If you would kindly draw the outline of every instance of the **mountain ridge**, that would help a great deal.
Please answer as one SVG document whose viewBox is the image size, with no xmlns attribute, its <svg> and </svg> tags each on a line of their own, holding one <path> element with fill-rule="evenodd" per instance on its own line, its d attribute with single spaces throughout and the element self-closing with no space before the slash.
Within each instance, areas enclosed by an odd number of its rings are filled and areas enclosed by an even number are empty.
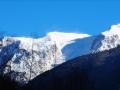
<svg viewBox="0 0 120 90">
<path fill-rule="evenodd" d="M 120 46 L 120 34 L 118 33 L 120 30 L 120 25 L 118 24 L 119 25 L 114 25 L 107 31 L 100 33 L 99 35 L 93 36 L 86 34 L 69 33 L 57 32 L 52 32 L 48 33 L 45 37 L 35 39 L 31 38 L 21 37 L 4 37 L 0 42 L 0 54 L 1 52 L 0 58 L 0 62 L 4 63 L 4 67 L 3 68 L 1 63 L 0 65 L 2 74 L 7 74 L 12 78 L 10 79 L 14 79 L 19 82 L 26 83 L 34 78 L 38 75 L 59 65 L 62 63 L 80 56 L 92 53 L 100 52 L 102 51 L 111 49 L 117 47 L 119 44 Z"/>
</svg>

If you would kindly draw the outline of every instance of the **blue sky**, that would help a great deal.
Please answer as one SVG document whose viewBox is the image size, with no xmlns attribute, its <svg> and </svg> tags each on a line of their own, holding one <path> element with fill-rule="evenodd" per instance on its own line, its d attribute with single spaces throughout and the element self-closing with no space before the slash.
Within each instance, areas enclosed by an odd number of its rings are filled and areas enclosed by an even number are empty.
<svg viewBox="0 0 120 90">
<path fill-rule="evenodd" d="M 55 0 L 50 1 L 46 0 L 44 1 L 20 0 L 22 1 L 12 0 L 0 0 L 0 31 L 5 31 L 7 34 L 23 36 L 27 36 L 31 34 L 32 33 L 36 33 L 40 35 L 41 36 L 48 32 L 54 31 L 69 32 L 75 32 L 93 34 L 91 35 L 97 34 L 108 29 L 110 25 L 120 23 L 120 1 L 107 1 L 109 0 L 103 1 L 93 1 L 95 0 L 89 1 L 71 1 L 65 0 L 67 1 L 53 1 Z"/>
</svg>

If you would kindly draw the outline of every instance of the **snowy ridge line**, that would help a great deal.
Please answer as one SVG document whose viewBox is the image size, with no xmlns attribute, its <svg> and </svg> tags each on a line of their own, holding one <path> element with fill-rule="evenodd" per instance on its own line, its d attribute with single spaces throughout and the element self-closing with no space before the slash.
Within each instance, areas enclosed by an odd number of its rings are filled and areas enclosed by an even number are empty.
<svg viewBox="0 0 120 90">
<path fill-rule="evenodd" d="M 27 83 L 30 80 L 34 78 L 40 74 L 55 67 L 56 66 L 62 63 L 82 55 L 98 52 L 111 49 L 117 47 L 119 44 L 120 46 L 120 24 L 116 25 L 112 25 L 110 29 L 106 31 L 99 34 L 100 35 L 93 36 L 86 34 L 71 33 L 57 32 L 51 32 L 49 33 L 45 36 L 41 38 L 33 39 L 35 38 L 19 37 L 4 37 L 0 42 L 0 64 L 6 62 L 0 73 L 7 74 L 13 79 L 14 79 L 19 82 L 23 82 Z M 16 42 L 19 42 L 19 44 L 14 43 Z"/>
</svg>

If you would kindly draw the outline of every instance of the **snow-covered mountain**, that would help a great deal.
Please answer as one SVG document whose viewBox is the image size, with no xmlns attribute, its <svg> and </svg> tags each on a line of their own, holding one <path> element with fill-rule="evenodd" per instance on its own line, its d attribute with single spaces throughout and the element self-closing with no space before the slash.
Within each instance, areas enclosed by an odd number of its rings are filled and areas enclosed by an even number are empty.
<svg viewBox="0 0 120 90">
<path fill-rule="evenodd" d="M 10 79 L 14 79 L 22 83 L 23 82 L 25 83 L 32 79 L 38 75 L 66 61 L 74 58 L 79 56 L 87 54 L 101 51 L 106 50 L 117 47 L 120 43 L 120 24 L 116 25 L 114 25 L 107 31 L 101 33 L 101 34 L 94 36 L 93 36 L 86 34 L 69 33 L 57 32 L 51 32 L 49 33 L 45 36 L 41 38 L 33 39 L 35 38 L 21 37 L 4 37 L 0 42 L 0 73 L 9 75 L 12 78 Z"/>
<path fill-rule="evenodd" d="M 72 40 L 77 39 L 79 39 L 90 36 L 86 34 L 64 33 L 56 32 L 50 32 L 52 33 L 48 33 L 45 37 L 36 39 L 31 38 L 19 37 L 4 37 L 0 43 L 0 65 L 1 73 L 7 74 L 10 75 L 11 78 L 21 82 L 27 82 L 35 77 L 41 73 L 42 73 L 52 68 L 56 65 L 63 63 L 65 60 L 64 56 L 62 54 L 61 49 L 68 44 L 72 43 Z"/>
</svg>

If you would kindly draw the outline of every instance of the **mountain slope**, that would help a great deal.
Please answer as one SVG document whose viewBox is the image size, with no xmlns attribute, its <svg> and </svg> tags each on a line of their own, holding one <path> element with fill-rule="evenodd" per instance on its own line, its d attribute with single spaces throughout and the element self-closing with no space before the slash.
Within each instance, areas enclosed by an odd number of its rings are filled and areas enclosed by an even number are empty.
<svg viewBox="0 0 120 90">
<path fill-rule="evenodd" d="M 36 78 L 29 82 L 29 83 L 27 86 L 26 90 L 119 90 L 120 88 L 120 51 L 120 45 L 119 47 L 112 49 L 108 51 L 105 51 L 94 54 L 92 54 L 81 56 L 69 61 L 62 64 L 57 67 L 38 76 Z"/>
<path fill-rule="evenodd" d="M 86 55 L 86 54 L 99 52 L 113 48 L 118 47 L 116 46 L 120 45 L 120 24 L 116 25 L 112 25 L 110 29 L 95 36 L 91 36 L 87 34 L 66 33 L 58 32 L 51 32 L 49 33 L 45 36 L 44 37 L 35 39 L 36 38 L 20 37 L 4 37 L 0 42 L 0 74 L 6 74 L 11 77 L 10 78 L 20 82 L 22 83 L 26 83 L 34 78 L 38 75 L 48 70 L 49 70 L 62 63 L 75 58 L 79 56 Z"/>
</svg>

